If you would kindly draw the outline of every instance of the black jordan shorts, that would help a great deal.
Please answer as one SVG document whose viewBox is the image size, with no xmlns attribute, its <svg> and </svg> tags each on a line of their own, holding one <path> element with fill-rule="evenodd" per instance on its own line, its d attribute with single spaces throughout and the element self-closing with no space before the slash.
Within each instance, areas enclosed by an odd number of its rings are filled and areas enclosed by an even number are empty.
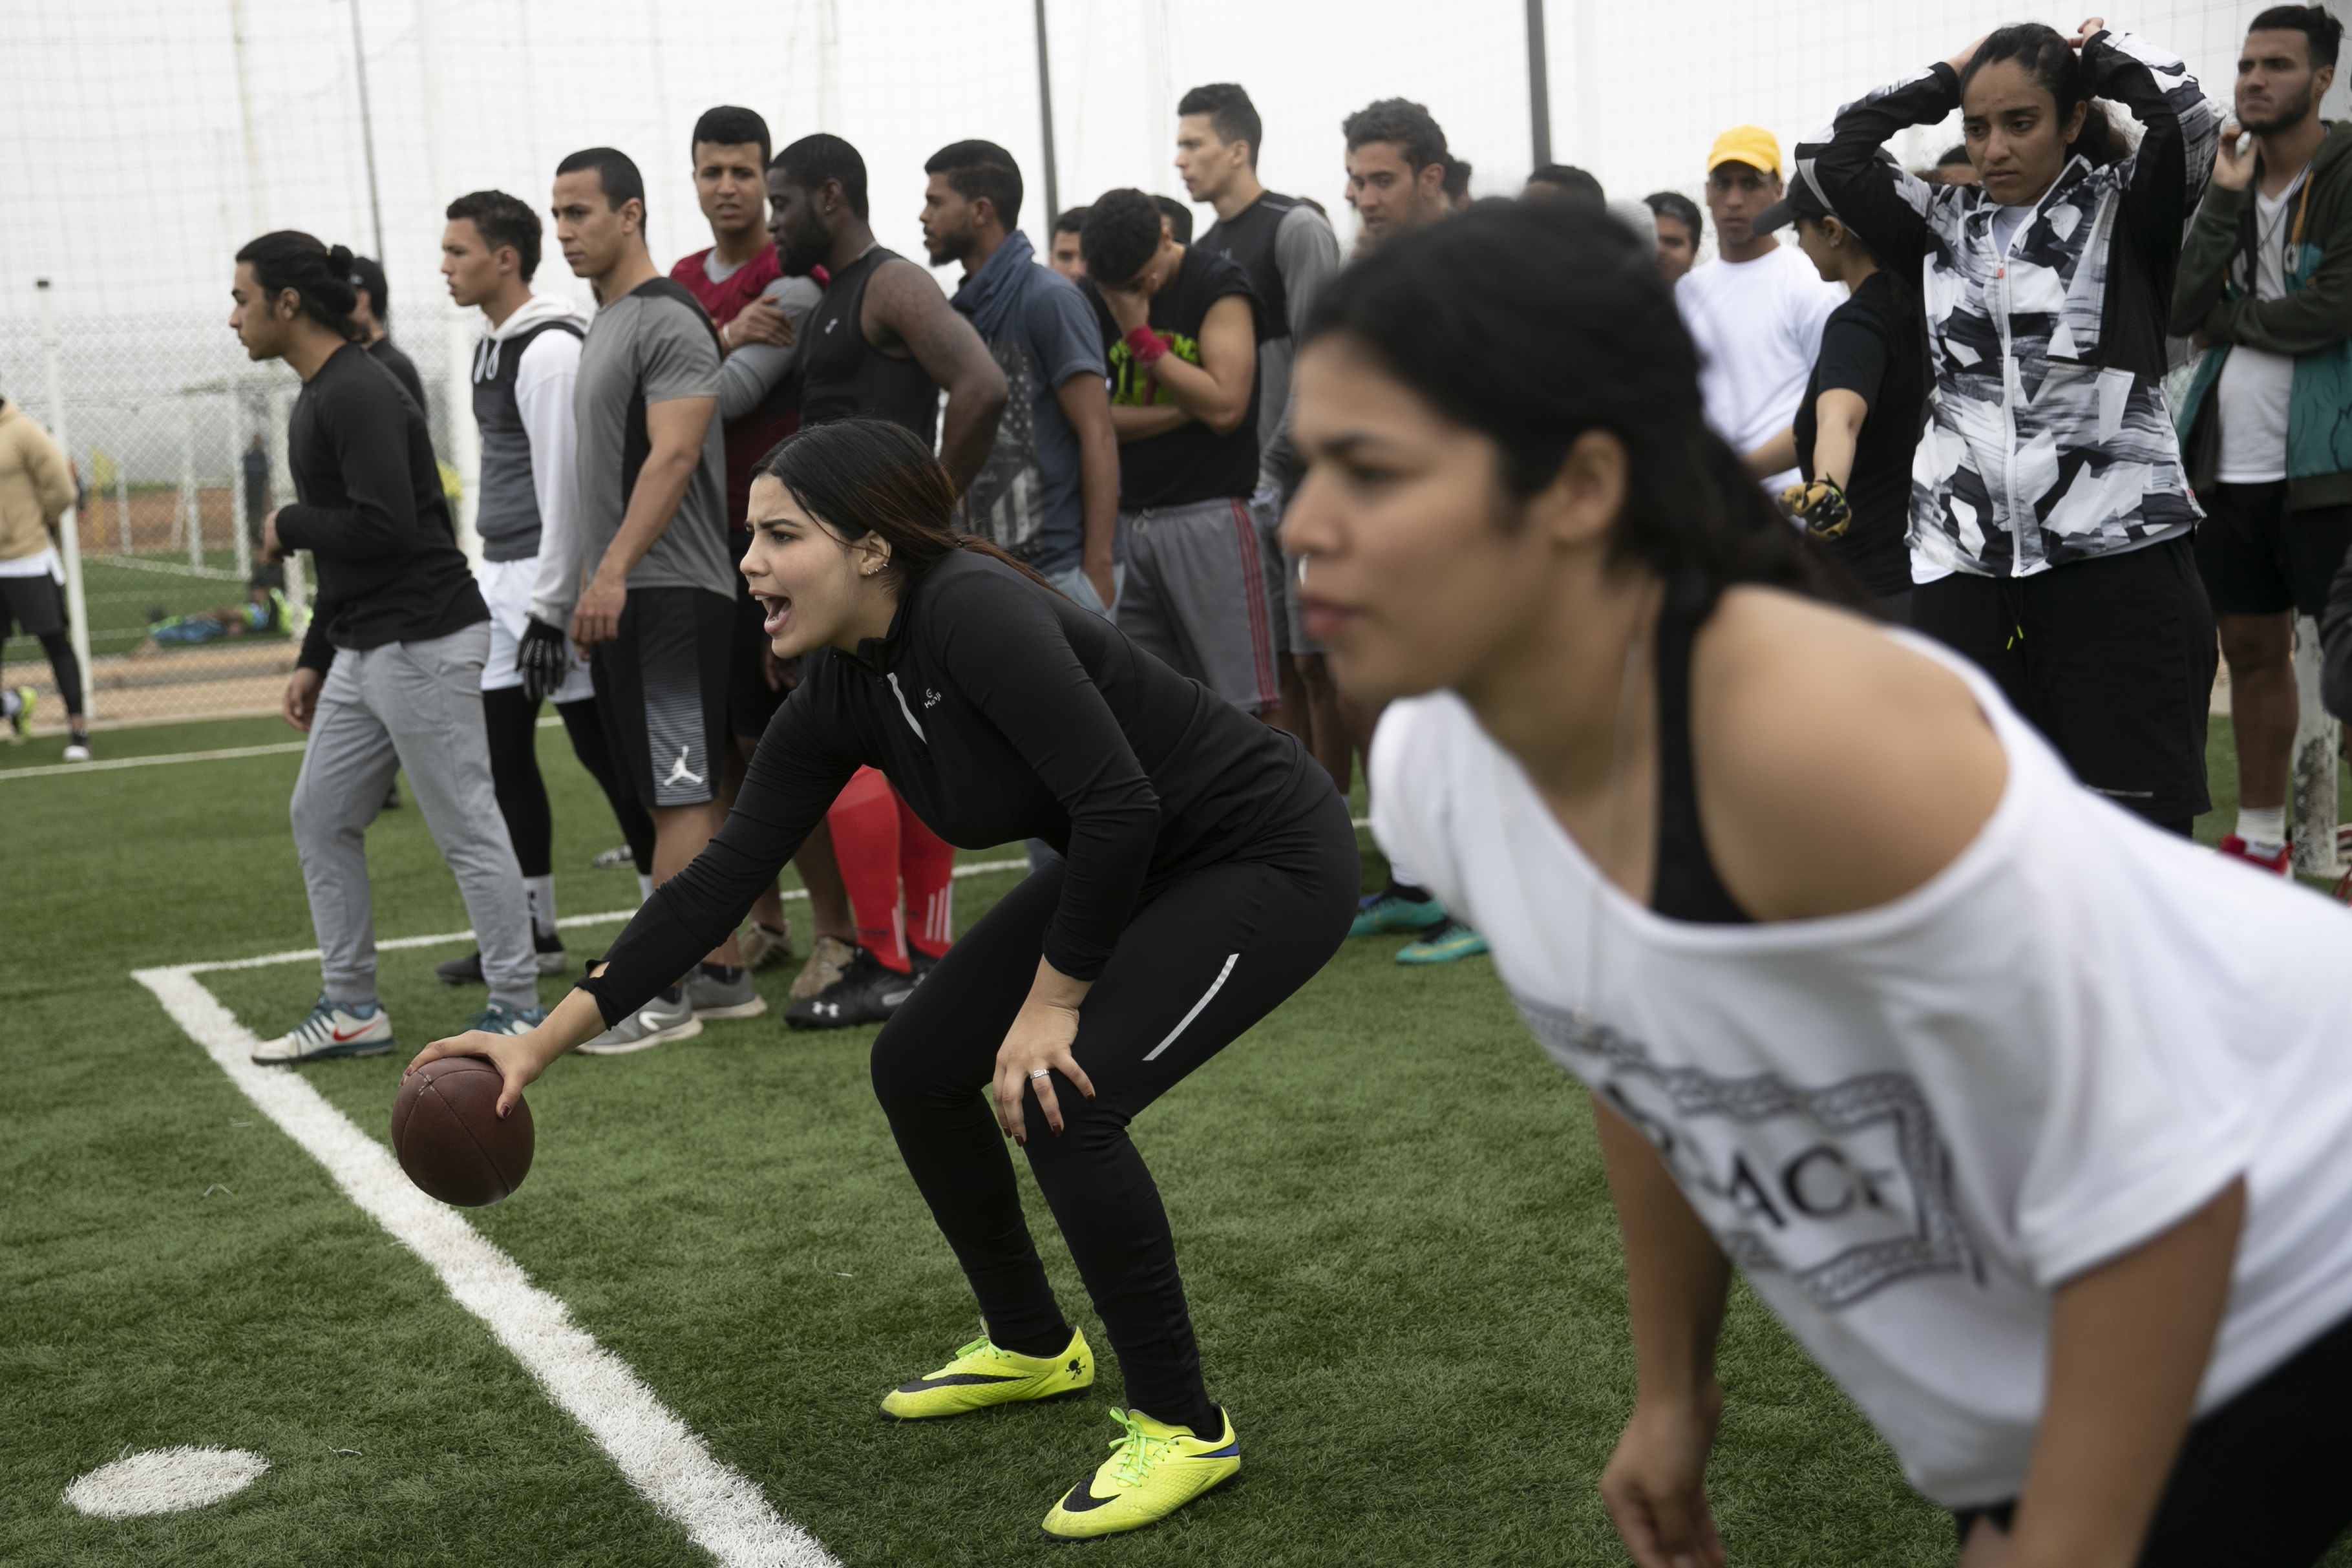
<svg viewBox="0 0 2352 1568">
<path fill-rule="evenodd" d="M 630 588 L 614 639 L 592 649 L 591 665 L 598 712 L 610 745 L 618 783 L 639 805 L 650 808 L 700 805 L 716 798 L 728 725 L 729 676 L 737 611 L 734 597 L 688 587 Z"/>
</svg>

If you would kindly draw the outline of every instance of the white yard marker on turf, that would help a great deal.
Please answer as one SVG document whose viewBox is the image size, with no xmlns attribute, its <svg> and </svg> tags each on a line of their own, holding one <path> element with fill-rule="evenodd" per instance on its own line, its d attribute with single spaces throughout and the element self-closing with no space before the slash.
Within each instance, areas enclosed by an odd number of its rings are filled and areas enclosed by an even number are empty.
<svg viewBox="0 0 2352 1568">
<path fill-rule="evenodd" d="M 269 1469 L 268 1459 L 247 1450 L 180 1447 L 130 1455 L 83 1475 L 66 1489 L 62 1500 L 86 1516 L 106 1519 L 137 1518 L 197 1509 L 236 1494 Z"/>
<path fill-rule="evenodd" d="M 195 976 L 198 971 L 247 964 L 192 964 L 133 972 L 175 1021 L 265 1114 L 324 1167 L 356 1205 L 433 1268 L 457 1301 L 477 1316 L 615 1463 L 630 1484 L 726 1568 L 841 1568 L 813 1537 L 778 1514 L 756 1484 L 713 1456 L 703 1442 L 621 1361 L 571 1319 L 564 1302 L 533 1285 L 520 1267 L 472 1228 L 459 1213 L 427 1197 L 408 1181 L 387 1147 L 363 1132 L 293 1069 L 252 1064 L 249 1054 L 260 1042 Z M 285 954 L 278 963 L 316 955 Z"/>
</svg>

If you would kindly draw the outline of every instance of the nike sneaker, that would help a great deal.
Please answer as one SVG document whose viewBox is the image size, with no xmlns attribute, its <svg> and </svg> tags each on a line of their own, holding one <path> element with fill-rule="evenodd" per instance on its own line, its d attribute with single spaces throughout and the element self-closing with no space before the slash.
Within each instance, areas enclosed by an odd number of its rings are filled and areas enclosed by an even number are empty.
<svg viewBox="0 0 2352 1568">
<path fill-rule="evenodd" d="M 1486 952 L 1490 950 L 1486 940 L 1477 932 L 1448 918 L 1395 953 L 1395 962 L 1409 964 L 1433 964 L 1448 963 Z"/>
<path fill-rule="evenodd" d="M 1088 1481 L 1070 1489 L 1041 1522 L 1045 1534 L 1060 1540 L 1089 1539 L 1134 1530 L 1154 1523 L 1236 1474 L 1240 1468 L 1238 1443 L 1229 1415 L 1220 1409 L 1221 1432 L 1213 1438 L 1200 1437 L 1190 1427 L 1162 1424 L 1137 1410 L 1108 1412 L 1126 1434 L 1110 1444 L 1112 1453 Z"/>
<path fill-rule="evenodd" d="M 582 1055 L 614 1055 L 633 1053 L 667 1042 L 692 1037 L 702 1030 L 702 1023 L 696 1018 L 682 984 L 662 992 L 614 1027 L 576 1047 Z"/>
<path fill-rule="evenodd" d="M 1396 931 L 1421 931 L 1447 919 L 1443 903 L 1437 900 L 1412 900 L 1400 897 L 1391 889 L 1384 889 L 1380 893 L 1361 898 L 1348 935 L 1351 938 Z"/>
<path fill-rule="evenodd" d="M 746 967 L 755 973 L 782 967 L 793 958 L 789 922 L 781 927 L 771 927 L 752 919 L 738 932 L 737 941 Z"/>
<path fill-rule="evenodd" d="M 839 979 L 811 999 L 791 1005 L 784 1014 L 788 1026 L 797 1029 L 826 1029 L 887 1021 L 912 993 L 917 982 L 916 975 L 889 969 L 861 945 Z"/>
<path fill-rule="evenodd" d="M 790 989 L 789 995 L 795 1002 L 812 999 L 841 979 L 856 954 L 856 950 L 852 943 L 828 935 L 819 935 L 815 939 L 808 958 Z"/>
<path fill-rule="evenodd" d="M 392 1051 L 396 1045 L 387 1015 L 380 1003 L 353 1004 L 331 1002 L 322 990 L 307 1018 L 286 1035 L 260 1043 L 251 1054 L 253 1062 L 265 1065 L 283 1065 L 325 1059 L 377 1056 Z"/>
<path fill-rule="evenodd" d="M 1082 1331 L 1074 1329 L 1069 1343 L 1057 1357 L 1038 1358 L 999 1348 L 984 1336 L 962 1346 L 954 1358 L 940 1369 L 892 1391 L 881 1403 L 881 1415 L 891 1419 L 908 1420 L 947 1417 L 1011 1403 L 1056 1400 L 1077 1395 L 1093 1384 L 1095 1372 L 1094 1358 Z"/>
<path fill-rule="evenodd" d="M 463 1026 L 464 1030 L 512 1037 L 525 1035 L 546 1018 L 545 1009 L 535 1006 L 517 1008 L 492 1000 L 486 1007 L 469 1017 Z"/>
<path fill-rule="evenodd" d="M 2281 843 L 2273 853 L 2260 854 L 2240 835 L 2232 833 L 2223 837 L 2215 851 L 2220 857 L 2237 860 L 2277 877 L 2289 877 L 2292 859 L 2292 843 Z"/>
<path fill-rule="evenodd" d="M 533 941 L 538 973 L 543 976 L 565 973 L 571 966 L 560 932 L 541 932 L 533 928 Z M 486 983 L 481 963 L 481 954 L 478 949 L 461 958 L 446 961 L 436 966 L 436 973 L 443 984 L 450 985 L 482 984 Z"/>
<path fill-rule="evenodd" d="M 756 990 L 749 968 L 703 963 L 697 965 L 685 983 L 686 994 L 695 1018 L 703 1020 L 748 1018 L 763 1015 L 768 1005 Z"/>
</svg>

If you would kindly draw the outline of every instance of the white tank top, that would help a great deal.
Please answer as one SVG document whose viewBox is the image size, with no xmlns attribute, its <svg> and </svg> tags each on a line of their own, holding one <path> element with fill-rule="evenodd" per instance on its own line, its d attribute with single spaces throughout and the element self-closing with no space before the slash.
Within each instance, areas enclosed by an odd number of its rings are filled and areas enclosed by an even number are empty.
<svg viewBox="0 0 2352 1568">
<path fill-rule="evenodd" d="M 1759 1294 L 1874 1422 L 1919 1491 L 1948 1508 L 2005 1501 L 2020 1493 L 2043 1397 L 2052 1288 L 2168 1228 L 2244 1173 L 2250 1199 L 2228 1310 L 2198 1397 L 2200 1413 L 2233 1396 L 2352 1310 L 2352 1009 L 2335 988 L 2352 974 L 2352 911 L 2166 835 L 2084 789 L 1980 673 L 1934 644 L 1888 633 L 1962 676 L 1992 722 L 2009 762 L 2002 798 L 1979 836 L 1929 883 L 1880 908 L 1823 919 L 1738 926 L 1669 921 L 1602 880 L 1523 773 L 1450 691 L 1391 705 L 1380 724 L 1370 764 L 1375 836 L 1491 944 L 1498 972 L 1545 1049 L 1651 1137 L 1692 1205 Z"/>
</svg>

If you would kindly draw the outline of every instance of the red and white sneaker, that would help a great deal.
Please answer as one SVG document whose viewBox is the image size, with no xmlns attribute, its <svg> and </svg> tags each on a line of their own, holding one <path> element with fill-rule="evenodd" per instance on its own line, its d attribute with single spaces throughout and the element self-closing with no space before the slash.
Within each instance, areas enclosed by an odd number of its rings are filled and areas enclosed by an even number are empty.
<svg viewBox="0 0 2352 1568">
<path fill-rule="evenodd" d="M 2221 857 L 2235 859 L 2281 878 L 2289 877 L 2292 854 L 2292 844 L 2283 844 L 2273 856 L 2258 856 L 2252 853 L 2244 838 L 2233 833 L 2225 837 L 2218 846 L 2216 853 Z"/>
</svg>

